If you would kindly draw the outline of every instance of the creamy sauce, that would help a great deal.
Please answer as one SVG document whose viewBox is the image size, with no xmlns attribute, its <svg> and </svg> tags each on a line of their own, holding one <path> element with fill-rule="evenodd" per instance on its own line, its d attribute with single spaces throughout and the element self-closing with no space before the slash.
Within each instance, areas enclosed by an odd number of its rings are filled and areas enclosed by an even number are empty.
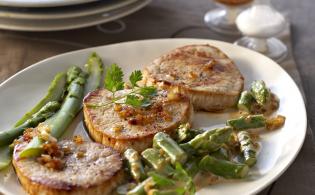
<svg viewBox="0 0 315 195">
<path fill-rule="evenodd" d="M 273 114 L 279 107 L 280 102 L 278 97 L 275 94 L 271 93 L 270 98 L 270 99 L 265 106 L 262 107 L 257 104 L 253 106 L 253 114 L 261 114 L 261 113 L 265 115 L 265 116 L 269 116 Z"/>
<path fill-rule="evenodd" d="M 199 173 L 194 177 L 194 181 L 196 188 L 197 191 L 203 188 L 204 187 L 218 183 L 224 181 L 224 179 L 214 175 L 210 173 Z"/>
</svg>

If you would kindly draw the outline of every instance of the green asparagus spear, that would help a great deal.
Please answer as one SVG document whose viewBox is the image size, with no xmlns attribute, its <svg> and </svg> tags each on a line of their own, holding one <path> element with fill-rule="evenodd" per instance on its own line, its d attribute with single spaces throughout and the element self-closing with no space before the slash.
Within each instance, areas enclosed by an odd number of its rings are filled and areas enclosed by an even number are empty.
<svg viewBox="0 0 315 195">
<path fill-rule="evenodd" d="M 187 172 L 181 165 L 180 163 L 176 163 L 176 168 L 173 173 L 171 177 L 166 177 L 157 173 L 153 172 L 149 173 L 153 181 L 153 185 L 154 189 L 149 189 L 146 194 L 153 194 L 170 195 L 168 194 L 176 195 L 191 194 L 191 195 L 195 194 L 195 187 L 192 178 Z"/>
<path fill-rule="evenodd" d="M 0 148 L 0 170 L 1 170 L 5 168 L 9 165 L 10 165 L 10 164 L 12 157 L 11 150 L 9 146 L 4 146 Z"/>
<path fill-rule="evenodd" d="M 76 67 L 73 67 L 68 71 L 68 75 L 71 75 L 72 71 L 80 71 L 76 78 L 69 83 L 69 85 L 67 89 L 67 95 L 62 105 L 60 110 L 52 117 L 48 119 L 45 123 L 47 125 L 51 128 L 51 135 L 56 138 L 60 138 L 64 131 L 69 125 L 77 114 L 80 111 L 82 102 L 84 95 L 84 87 L 86 80 L 85 76 L 86 77 L 80 68 Z"/>
<path fill-rule="evenodd" d="M 71 67 L 67 73 L 67 83 L 68 81 L 67 95 L 59 111 L 54 115 L 43 123 L 45 125 L 51 130 L 51 136 L 52 136 L 58 139 L 69 125 L 80 110 L 84 94 L 84 85 L 86 80 L 85 75 L 80 68 L 76 67 Z M 32 141 L 28 145 L 25 149 L 20 152 L 19 157 L 31 157 L 36 156 L 41 153 L 44 140 L 38 137 L 34 137 Z"/>
<path fill-rule="evenodd" d="M 213 152 L 219 149 L 222 145 L 228 141 L 230 137 L 232 132 L 232 128 L 227 126 L 225 127 L 216 129 L 211 131 L 207 131 L 203 133 L 196 136 L 195 138 L 188 142 L 198 153 L 206 153 Z"/>
<path fill-rule="evenodd" d="M 169 163 L 164 156 L 161 155 L 159 150 L 154 148 L 148 148 L 141 153 L 142 156 L 150 165 L 152 167 L 158 172 L 167 175 L 171 173 L 173 169 Z"/>
<path fill-rule="evenodd" d="M 30 111 L 25 114 L 22 118 L 17 121 L 14 127 L 16 127 L 20 126 L 26 122 L 29 119 L 45 105 L 49 102 L 54 101 L 60 101 L 64 93 L 66 84 L 66 74 L 62 72 L 57 74 L 54 79 L 51 83 L 48 89 L 48 91 L 45 97 L 39 101 L 35 107 Z"/>
<path fill-rule="evenodd" d="M 226 124 L 232 127 L 236 130 L 243 130 L 255 128 L 261 128 L 266 126 L 266 118 L 262 115 L 249 115 L 247 116 L 242 116 L 239 118 L 235 119 L 231 119 L 226 122 Z"/>
<path fill-rule="evenodd" d="M 171 179 L 166 177 L 166 176 L 159 174 L 155 172 L 149 172 L 148 174 L 152 179 L 154 183 L 156 186 L 161 188 L 166 187 L 173 186 L 175 185 L 175 181 Z"/>
<path fill-rule="evenodd" d="M 180 163 L 176 163 L 175 168 L 175 170 L 172 178 L 175 180 L 176 180 L 179 185 L 177 188 L 177 190 L 183 192 L 188 195 L 194 195 L 196 190 L 195 187 L 194 183 L 192 178 L 182 166 Z"/>
<path fill-rule="evenodd" d="M 153 139 L 153 146 L 156 148 L 162 149 L 170 158 L 172 163 L 175 164 L 176 162 L 185 163 L 187 159 L 187 155 L 179 146 L 169 135 L 162 132 L 160 132 L 156 134 Z"/>
<path fill-rule="evenodd" d="M 134 188 L 127 193 L 127 195 L 146 195 L 145 187 L 147 186 L 151 186 L 155 184 L 154 183 L 152 177 L 150 177 L 148 178 L 139 184 Z"/>
<path fill-rule="evenodd" d="M 141 158 L 139 154 L 136 150 L 129 148 L 131 149 L 127 149 L 124 153 L 125 158 L 127 159 L 130 171 L 133 178 L 138 182 L 143 180 L 147 177 L 146 176 L 143 165 L 141 161 Z"/>
<path fill-rule="evenodd" d="M 252 106 L 255 101 L 254 97 L 253 96 L 250 92 L 246 91 L 244 91 L 242 92 L 237 105 L 239 110 L 246 111 L 244 112 L 250 113 L 252 108 Z"/>
<path fill-rule="evenodd" d="M 150 190 L 149 194 L 152 195 L 184 195 L 185 193 L 186 192 L 180 191 L 177 189 L 170 189 L 162 190 L 152 189 L 154 190 Z"/>
<path fill-rule="evenodd" d="M 251 90 L 252 94 L 256 101 L 259 105 L 264 106 L 267 101 L 268 100 L 270 96 L 270 92 L 266 85 L 264 81 L 260 80 L 261 81 L 254 81 L 251 85 Z"/>
<path fill-rule="evenodd" d="M 185 167 L 184 167 L 189 176 L 193 177 L 199 172 L 199 168 L 198 164 L 200 160 L 200 158 L 196 157 L 190 159 L 185 163 Z"/>
<path fill-rule="evenodd" d="M 222 147 L 220 149 L 210 154 L 212 156 L 218 159 L 227 160 L 229 160 L 229 151 L 226 149 Z"/>
<path fill-rule="evenodd" d="M 36 127 L 39 123 L 44 121 L 53 115 L 60 107 L 60 103 L 53 101 L 54 102 L 49 102 L 44 106 L 36 113 L 34 114 L 28 119 L 20 126 L 9 130 L 3 131 L 0 132 L 0 146 L 2 146 L 7 145 L 12 143 L 14 139 L 19 138 L 17 137 L 24 133 L 22 132 L 27 128 Z"/>
<path fill-rule="evenodd" d="M 196 149 L 188 143 L 183 143 L 178 145 L 185 151 L 188 156 L 191 156 L 198 155 L 198 153 Z"/>
<path fill-rule="evenodd" d="M 177 140 L 179 143 L 186 142 L 187 142 L 194 138 L 195 136 L 204 132 L 203 130 L 195 129 L 193 129 L 191 128 L 189 123 L 185 123 L 185 124 L 180 125 L 177 130 Z"/>
<path fill-rule="evenodd" d="M 230 161 L 222 160 L 217 159 L 209 155 L 207 155 L 200 161 L 199 166 L 201 170 L 208 171 L 214 174 L 227 178 L 243 178 L 247 176 L 249 171 L 249 167 L 245 164 L 235 163 Z"/>
<path fill-rule="evenodd" d="M 140 184 L 135 188 L 130 191 L 134 192 L 131 194 L 167 194 L 175 194 L 173 195 L 180 194 L 180 195 L 187 194 L 194 194 L 195 192 L 195 187 L 192 178 L 183 168 L 180 163 L 176 163 L 175 168 L 176 166 L 176 169 L 172 171 L 170 175 L 167 177 L 156 172 L 148 172 L 149 178 Z"/>
<path fill-rule="evenodd" d="M 240 149 L 243 155 L 245 161 L 243 162 L 249 166 L 253 166 L 256 162 L 257 161 L 256 156 L 256 150 L 254 146 L 253 142 L 248 132 L 244 131 L 239 131 L 241 132 L 238 132 L 237 136 L 240 143 Z"/>
<path fill-rule="evenodd" d="M 42 145 L 45 142 L 42 139 L 37 136 L 33 138 L 24 149 L 19 155 L 20 158 L 24 158 L 40 156 L 41 153 L 43 152 Z"/>
<path fill-rule="evenodd" d="M 89 76 L 88 76 L 86 85 L 85 86 L 84 94 L 86 94 L 91 91 L 93 91 L 100 87 L 103 73 L 103 63 L 100 57 L 94 52 L 90 55 L 90 56 L 86 64 L 85 65 L 85 69 L 86 69 Z"/>
</svg>

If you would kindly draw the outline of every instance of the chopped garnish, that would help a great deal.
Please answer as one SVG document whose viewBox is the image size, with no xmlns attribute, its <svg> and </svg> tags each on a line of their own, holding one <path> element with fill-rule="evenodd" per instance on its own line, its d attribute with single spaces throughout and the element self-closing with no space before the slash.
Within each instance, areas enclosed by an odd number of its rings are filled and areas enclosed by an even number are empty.
<svg viewBox="0 0 315 195">
<path fill-rule="evenodd" d="M 117 111 L 121 111 L 122 110 L 122 106 L 119 104 L 115 104 L 114 106 L 114 110 Z"/>
<path fill-rule="evenodd" d="M 43 165 L 48 168 L 56 170 L 62 170 L 64 168 L 65 164 L 65 162 L 59 158 L 51 157 L 51 156 L 46 154 L 42 154 L 41 156 L 37 158 L 37 162 Z"/>
<path fill-rule="evenodd" d="M 283 126 L 285 122 L 286 117 L 285 119 L 285 117 L 281 115 L 277 115 L 276 117 L 272 118 L 266 120 L 266 126 L 267 130 L 274 130 L 279 128 Z"/>
<path fill-rule="evenodd" d="M 123 126 L 121 125 L 115 125 L 113 128 L 114 133 L 115 132 L 119 132 L 123 130 Z"/>
<path fill-rule="evenodd" d="M 83 158 L 85 156 L 85 152 L 83 151 L 79 151 L 76 153 L 76 157 L 79 158 Z"/>
<path fill-rule="evenodd" d="M 44 153 L 49 155 L 53 157 L 63 157 L 64 154 L 62 150 L 61 150 L 56 142 L 51 142 L 43 144 L 43 147 Z"/>
<path fill-rule="evenodd" d="M 73 138 L 73 142 L 75 142 L 77 144 L 83 144 L 84 142 L 84 141 L 83 137 L 79 135 L 75 135 Z"/>
</svg>

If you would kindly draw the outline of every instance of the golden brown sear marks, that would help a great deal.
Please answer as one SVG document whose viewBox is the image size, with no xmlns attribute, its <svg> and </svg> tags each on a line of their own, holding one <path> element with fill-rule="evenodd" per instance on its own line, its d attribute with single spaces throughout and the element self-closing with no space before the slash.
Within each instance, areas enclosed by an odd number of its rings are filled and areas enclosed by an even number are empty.
<svg viewBox="0 0 315 195">
<path fill-rule="evenodd" d="M 151 146 L 153 136 L 158 132 L 162 131 L 170 134 L 174 134 L 176 128 L 182 123 L 190 121 L 192 113 L 192 107 L 188 98 L 184 96 L 176 99 L 168 99 L 166 91 L 159 91 L 157 96 L 153 98 L 152 105 L 147 108 L 136 108 L 126 105 L 119 105 L 111 104 L 108 106 L 96 107 L 90 107 L 91 104 L 100 105 L 107 104 L 110 100 L 106 97 L 110 97 L 111 93 L 105 89 L 101 89 L 93 92 L 86 96 L 84 100 L 84 118 L 90 134 L 94 140 L 105 145 L 110 146 L 120 151 L 123 151 L 129 147 L 132 147 L 137 150 L 141 151 Z M 118 96 L 125 94 L 129 91 L 128 90 L 118 91 Z"/>
<path fill-rule="evenodd" d="M 60 148 L 65 151 L 62 159 L 64 162 L 64 167 L 58 170 L 47 167 L 34 158 L 20 159 L 14 158 L 13 163 L 15 169 L 18 177 L 24 189 L 30 194 L 43 194 L 47 195 L 64 194 L 110 194 L 113 189 L 123 180 L 123 168 L 122 159 L 119 153 L 111 148 L 97 143 L 89 142 L 84 142 L 79 144 L 73 141 L 66 140 L 59 143 L 58 144 Z M 23 147 L 16 146 L 14 154 L 16 156 Z"/>
<path fill-rule="evenodd" d="M 144 69 L 144 82 L 148 85 L 156 85 L 167 84 L 167 86 L 178 86 L 182 94 L 187 94 L 191 99 L 195 110 L 219 111 L 231 107 L 235 105 L 242 89 L 243 89 L 244 81 L 243 77 L 232 60 L 225 54 L 217 48 L 209 45 L 188 45 L 171 51 L 155 60 Z"/>
</svg>

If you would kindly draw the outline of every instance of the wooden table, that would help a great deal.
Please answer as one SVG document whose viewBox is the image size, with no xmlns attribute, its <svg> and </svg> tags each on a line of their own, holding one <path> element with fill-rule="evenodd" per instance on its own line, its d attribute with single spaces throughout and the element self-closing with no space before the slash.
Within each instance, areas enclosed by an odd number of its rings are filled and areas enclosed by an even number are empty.
<svg viewBox="0 0 315 195">
<path fill-rule="evenodd" d="M 115 23 L 105 24 L 100 26 L 68 31 L 38 33 L 24 32 L 17 32 L 0 30 L 0 82 L 22 69 L 38 61 L 57 54 L 78 49 L 94 46 L 126 41 L 134 40 L 156 38 L 187 37 L 217 39 L 222 40 L 233 41 L 238 37 L 223 37 L 210 31 L 203 23 L 203 14 L 216 6 L 209 0 L 154 0 L 149 6 L 138 12 L 122 19 L 126 26 L 126 30 L 120 33 L 111 34 L 102 32 L 99 28 L 116 28 Z M 292 39 L 293 51 L 301 76 L 307 103 L 308 117 L 309 123 L 311 128 L 315 129 L 315 97 L 315 66 L 313 62 L 315 53 L 315 25 L 314 21 L 315 15 L 315 5 L 313 0 L 274 0 L 275 7 L 284 12 L 287 13 L 292 25 Z M 269 194 L 276 195 L 315 194 L 314 178 L 315 176 L 315 161 L 314 138 L 312 130 L 308 130 L 305 142 L 302 149 L 294 163 L 288 169 L 277 181 L 260 193 L 261 195 Z"/>
</svg>

